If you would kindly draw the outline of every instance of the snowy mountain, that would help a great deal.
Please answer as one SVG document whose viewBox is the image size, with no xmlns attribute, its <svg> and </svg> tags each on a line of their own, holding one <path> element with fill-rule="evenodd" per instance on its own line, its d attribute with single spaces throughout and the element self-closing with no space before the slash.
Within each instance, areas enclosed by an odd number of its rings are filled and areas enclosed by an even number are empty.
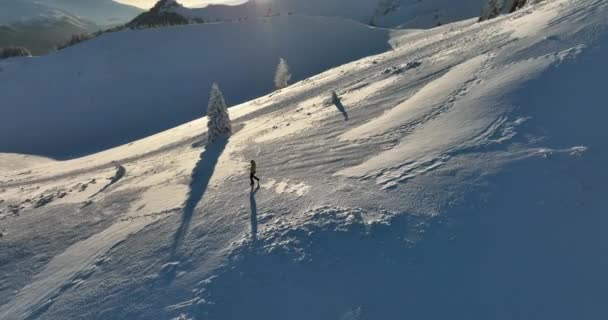
<svg viewBox="0 0 608 320">
<path fill-rule="evenodd" d="M 11 103 L 3 107 L 3 115 L 0 119 L 0 151 L 26 153 L 62 158 L 67 158 L 109 148 L 165 130 L 200 117 L 205 113 L 209 87 L 216 81 L 224 88 L 229 104 L 241 103 L 271 92 L 274 86 L 274 73 L 280 58 L 285 58 L 290 65 L 294 81 L 301 80 L 336 66 L 373 54 L 384 52 L 389 49 L 389 31 L 367 27 L 355 22 L 336 18 L 314 17 L 280 17 L 271 21 L 257 20 L 235 23 L 192 25 L 143 30 L 132 30 L 106 34 L 48 56 L 0 62 L 0 96 Z M 27 133 L 22 132 L 23 124 L 38 129 Z M 37 93 L 32 95 L 25 87 Z"/>
<path fill-rule="evenodd" d="M 183 6 L 174 0 L 160 0 L 149 10 L 139 15 L 126 25 L 132 28 L 155 26 L 162 26 L 184 24 L 190 23 L 189 19 L 174 11 L 186 9 Z"/>
<path fill-rule="evenodd" d="M 466 21 L 426 31 L 391 33 L 396 49 L 334 68 L 274 93 L 229 109 L 233 133 L 229 139 L 206 145 L 206 117 L 107 151 L 64 162 L 4 154 L 0 163 L 20 163 L 0 172 L 0 319 L 144 319 L 148 320 L 251 319 L 604 319 L 608 314 L 605 303 L 608 236 L 604 197 L 608 190 L 608 146 L 603 131 L 606 112 L 603 80 L 608 46 L 608 2 L 601 0 L 555 0 L 529 6 L 513 14 L 480 23 Z M 48 57 L 75 59 L 77 51 L 106 48 L 102 42 L 124 36 L 128 41 L 113 44 L 118 51 L 136 38 L 167 32 L 172 40 L 196 26 L 123 33 L 95 40 Z M 256 159 L 262 187 L 250 191 L 247 166 L 250 159 Z M 35 68 L 30 62 L 44 59 L 13 59 L 0 75 L 12 68 Z M 184 83 L 168 75 L 162 86 L 167 91 Z M 87 134 L 91 127 L 72 128 L 72 135 Z M 222 85 L 226 97 L 241 86 Z M 211 86 L 199 85 L 198 97 L 204 97 Z M 30 133 L 23 124 L 17 140 Z M 108 72 L 101 66 L 84 74 Z M 63 95 L 66 106 L 77 102 Z M 39 125 L 31 115 L 21 119 Z M 152 96 L 161 87 L 147 89 Z M 114 123 L 105 119 L 109 131 Z M 52 142 L 52 136 L 37 139 Z"/>
<path fill-rule="evenodd" d="M 447 23 L 479 16 L 479 15 L 487 0 L 464 0 L 455 5 L 452 0 L 314 0 L 290 0 L 270 1 L 252 0 L 239 5 L 210 5 L 203 8 L 194 9 L 181 7 L 173 10 L 185 17 L 201 19 L 208 21 L 218 21 L 257 17 L 292 14 L 303 15 L 340 17 L 353 19 L 366 24 L 371 24 L 383 27 L 418 28 L 428 28 Z"/>
<path fill-rule="evenodd" d="M 143 11 L 139 8 L 119 3 L 112 0 L 50 0 L 47 2 L 51 5 L 73 13 L 87 20 L 92 21 L 100 26 L 105 27 L 119 24 L 123 24 L 131 20 L 138 14 Z"/>
<path fill-rule="evenodd" d="M 99 30 L 108 26 L 127 22 L 132 19 L 141 11 L 127 6 L 117 4 L 111 1 L 87 1 L 55 0 L 42 2 L 26 0 L 0 0 L 0 47 L 12 46 L 14 45 L 27 47 L 35 54 L 44 54 L 49 52 L 59 45 L 63 43 L 73 35 L 86 34 Z"/>
<path fill-rule="evenodd" d="M 35 55 L 42 55 L 53 51 L 59 46 L 67 41 L 72 35 L 85 34 L 98 30 L 97 26 L 90 24 L 72 24 L 68 19 L 61 19 L 51 23 L 39 21 L 32 21 L 22 24 L 15 24 L 8 26 L 0 26 L 0 48 L 5 47 L 18 46 L 27 48 Z"/>
<path fill-rule="evenodd" d="M 42 16 L 46 17 L 59 15 L 63 16 L 67 15 L 77 17 L 83 20 L 90 21 L 101 27 L 105 27 L 128 22 L 143 10 L 134 7 L 118 3 L 111 0 L 47 0 L 43 1 L 29 0 L 0 0 L 0 24 L 8 24 L 16 22 L 22 22 L 38 18 Z"/>
<path fill-rule="evenodd" d="M 49 19 L 54 18 L 60 18 L 66 16 L 70 16 L 70 14 L 62 10 L 50 7 L 39 3 L 26 1 L 5 1 L 0 1 L 0 24 L 5 25 L 17 22 L 23 22 L 35 18 L 45 18 Z"/>
</svg>

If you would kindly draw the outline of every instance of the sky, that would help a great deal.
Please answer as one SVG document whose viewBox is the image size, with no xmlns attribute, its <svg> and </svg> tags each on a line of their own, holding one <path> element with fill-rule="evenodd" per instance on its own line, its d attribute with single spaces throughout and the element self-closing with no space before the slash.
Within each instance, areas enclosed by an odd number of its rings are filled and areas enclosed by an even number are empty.
<svg viewBox="0 0 608 320">
<path fill-rule="evenodd" d="M 178 2 L 185 6 L 190 7 L 201 7 L 210 4 L 215 3 L 232 4 L 236 4 L 241 3 L 246 1 L 244 0 L 178 0 Z M 114 0 L 114 1 L 139 7 L 144 9 L 148 9 L 152 7 L 158 0 Z"/>
</svg>

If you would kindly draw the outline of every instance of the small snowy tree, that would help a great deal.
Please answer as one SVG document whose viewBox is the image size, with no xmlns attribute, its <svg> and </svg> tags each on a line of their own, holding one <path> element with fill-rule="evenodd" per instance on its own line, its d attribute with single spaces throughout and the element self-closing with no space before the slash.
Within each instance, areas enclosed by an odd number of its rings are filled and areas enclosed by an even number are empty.
<svg viewBox="0 0 608 320">
<path fill-rule="evenodd" d="M 213 143 L 218 138 L 224 136 L 229 136 L 232 132 L 231 122 L 223 95 L 216 83 L 214 83 L 211 90 L 207 112 L 208 122 L 207 121 L 208 131 L 208 143 Z"/>
<path fill-rule="evenodd" d="M 280 59 L 275 75 L 275 85 L 276 89 L 280 89 L 284 88 L 288 86 L 291 79 L 291 75 L 289 71 L 289 67 L 286 62 L 283 58 L 280 58 Z"/>
</svg>

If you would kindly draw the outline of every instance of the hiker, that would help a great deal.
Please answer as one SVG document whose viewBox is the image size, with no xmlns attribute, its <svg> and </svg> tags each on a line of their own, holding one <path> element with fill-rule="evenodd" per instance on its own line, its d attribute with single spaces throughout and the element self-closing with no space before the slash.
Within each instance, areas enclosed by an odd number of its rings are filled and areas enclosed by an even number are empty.
<svg viewBox="0 0 608 320">
<path fill-rule="evenodd" d="M 253 160 L 251 160 L 250 165 L 251 163 L 250 170 L 250 174 L 251 186 L 254 186 L 254 179 L 258 181 L 258 186 L 260 179 L 259 178 L 255 176 L 256 172 L 256 168 L 257 166 L 255 161 Z"/>
</svg>

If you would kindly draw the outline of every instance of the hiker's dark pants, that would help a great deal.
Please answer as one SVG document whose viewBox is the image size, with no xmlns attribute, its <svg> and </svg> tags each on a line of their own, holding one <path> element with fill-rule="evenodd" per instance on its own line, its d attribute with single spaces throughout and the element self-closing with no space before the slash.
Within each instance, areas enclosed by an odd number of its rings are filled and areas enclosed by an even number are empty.
<svg viewBox="0 0 608 320">
<path fill-rule="evenodd" d="M 252 186 L 254 183 L 254 179 L 258 181 L 259 184 L 259 178 L 255 176 L 255 173 L 250 173 L 250 178 Z"/>
</svg>

